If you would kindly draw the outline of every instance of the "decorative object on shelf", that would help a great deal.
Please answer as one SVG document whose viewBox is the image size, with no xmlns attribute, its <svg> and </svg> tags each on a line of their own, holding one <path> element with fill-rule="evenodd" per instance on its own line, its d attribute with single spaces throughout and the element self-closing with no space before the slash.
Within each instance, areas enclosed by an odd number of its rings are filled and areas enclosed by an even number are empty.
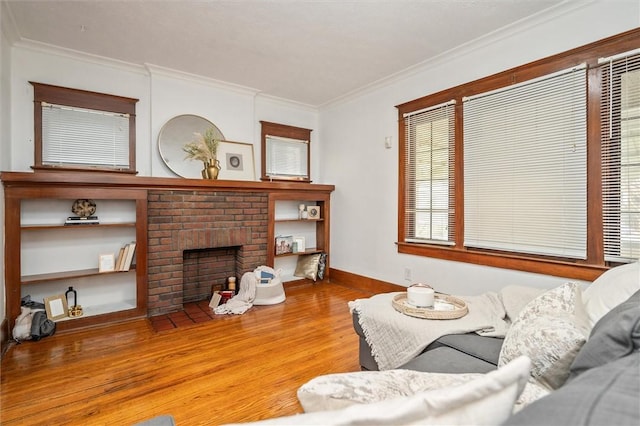
<svg viewBox="0 0 640 426">
<path fill-rule="evenodd" d="M 392 302 L 394 309 L 406 315 L 419 318 L 439 320 L 456 319 L 465 316 L 468 312 L 467 303 L 463 300 L 446 294 L 435 293 L 433 307 L 418 308 L 408 303 L 407 297 L 407 293 L 401 293 L 393 297 Z"/>
<path fill-rule="evenodd" d="M 308 219 L 308 212 L 307 210 L 303 210 L 301 213 L 301 219 Z"/>
<path fill-rule="evenodd" d="M 214 129 L 214 133 L 215 139 L 221 141 L 225 139 L 223 133 L 210 121 L 202 117 L 189 114 L 176 116 L 165 123 L 160 132 L 158 138 L 158 148 L 162 159 L 167 167 L 178 176 L 185 178 L 200 179 L 202 177 L 200 168 L 194 168 L 192 161 L 184 157 L 184 149 L 185 141 L 189 141 L 193 136 L 194 132 L 198 132 L 203 135 L 209 129 Z"/>
<path fill-rule="evenodd" d="M 83 311 L 81 306 L 76 302 L 78 301 L 77 296 L 77 291 L 70 285 L 68 289 L 65 293 L 65 297 L 68 309 L 68 316 L 73 318 L 74 317 L 78 317 L 83 315 Z M 70 295 L 73 297 L 73 304 L 71 304 Z"/>
<path fill-rule="evenodd" d="M 115 258 L 114 254 L 103 254 L 99 255 L 99 268 L 98 268 L 100 273 L 109 272 L 113 272 L 115 269 Z"/>
<path fill-rule="evenodd" d="M 65 295 L 61 294 L 45 298 L 44 300 L 45 308 L 47 316 L 50 320 L 56 320 L 68 317 L 68 308 L 67 301 Z"/>
<path fill-rule="evenodd" d="M 72 205 L 71 212 L 75 214 L 81 218 L 88 218 L 94 215 L 97 209 L 96 203 L 90 199 L 76 199 Z M 97 217 L 94 218 L 97 220 Z"/>
<path fill-rule="evenodd" d="M 277 236 L 275 239 L 275 254 L 280 255 L 290 253 L 292 253 L 293 249 L 293 236 Z"/>
<path fill-rule="evenodd" d="M 320 257 L 320 253 L 316 254 L 312 254 L 299 256 L 294 274 L 294 276 L 307 278 L 316 281 L 318 277 L 317 273 Z"/>
<path fill-rule="evenodd" d="M 307 206 L 308 219 L 312 219 L 316 220 L 320 218 L 320 210 L 319 206 L 315 205 L 310 205 L 312 206 Z"/>
<path fill-rule="evenodd" d="M 216 160 L 209 160 L 208 162 L 204 162 L 204 167 L 201 173 L 203 179 L 217 180 L 219 175 L 220 170 L 221 168 L 219 160 L 215 159 Z"/>
<path fill-rule="evenodd" d="M 302 219 L 303 213 L 305 210 L 306 209 L 305 204 L 299 204 L 298 209 L 298 219 Z"/>
<path fill-rule="evenodd" d="M 220 174 L 219 178 L 226 180 L 234 180 L 255 181 L 255 168 L 254 161 L 253 144 L 248 143 L 236 142 L 221 140 L 219 144 L 217 154 L 221 164 Z"/>
<path fill-rule="evenodd" d="M 194 140 L 185 144 L 183 150 L 186 154 L 186 159 L 197 160 L 204 162 L 204 168 L 202 171 L 202 177 L 205 179 L 217 179 L 220 168 L 220 163 L 217 159 L 217 152 L 220 140 L 216 138 L 216 128 L 210 126 L 204 133 L 194 132 Z"/>
<path fill-rule="evenodd" d="M 294 249 L 293 252 L 296 253 L 301 253 L 305 252 L 305 238 L 301 236 L 299 237 L 297 236 L 293 238 Z"/>
</svg>

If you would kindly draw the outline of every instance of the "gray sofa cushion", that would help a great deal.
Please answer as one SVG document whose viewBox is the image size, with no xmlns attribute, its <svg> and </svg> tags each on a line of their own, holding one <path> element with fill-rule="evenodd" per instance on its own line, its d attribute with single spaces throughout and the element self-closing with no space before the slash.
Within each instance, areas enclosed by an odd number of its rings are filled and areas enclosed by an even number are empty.
<svg viewBox="0 0 640 426">
<path fill-rule="evenodd" d="M 442 336 L 435 343 L 439 345 L 446 346 L 480 359 L 495 366 L 497 366 L 500 353 L 504 338 L 485 337 L 474 333 L 468 333 L 466 334 L 454 334 Z"/>
<path fill-rule="evenodd" d="M 627 300 L 616 307 L 604 316 L 594 325 L 589 338 L 576 357 L 570 368 L 569 380 L 573 379 L 589 369 L 597 367 L 623 357 L 640 348 L 640 290 Z"/>
<path fill-rule="evenodd" d="M 427 350 L 407 363 L 399 367 L 401 369 L 407 369 L 425 372 L 442 373 L 486 373 L 496 369 L 496 365 L 474 357 L 458 350 L 447 346 L 440 346 Z"/>
<path fill-rule="evenodd" d="M 549 395 L 538 400 L 527 406 L 506 421 L 503 425 L 612 425 L 621 426 L 630 425 L 637 426 L 640 418 L 640 406 L 639 402 L 640 388 L 640 352 L 636 351 L 622 358 L 584 372 L 577 377 Z"/>
</svg>

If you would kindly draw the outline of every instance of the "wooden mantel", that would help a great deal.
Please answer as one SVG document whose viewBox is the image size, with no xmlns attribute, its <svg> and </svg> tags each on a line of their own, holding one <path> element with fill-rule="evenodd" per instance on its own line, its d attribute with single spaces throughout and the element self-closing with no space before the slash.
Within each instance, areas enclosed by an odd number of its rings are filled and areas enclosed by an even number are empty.
<svg viewBox="0 0 640 426">
<path fill-rule="evenodd" d="M 122 188 L 215 191 L 279 192 L 296 191 L 308 191 L 331 192 L 335 190 L 335 185 L 317 184 L 298 182 L 270 182 L 248 181 L 212 180 L 163 177 L 148 177 L 124 175 L 113 173 L 89 172 L 68 172 L 41 171 L 37 172 L 0 172 L 0 179 L 7 188 L 17 186 L 23 187 L 28 186 L 39 186 L 48 185 L 60 187 L 72 186 Z"/>
</svg>

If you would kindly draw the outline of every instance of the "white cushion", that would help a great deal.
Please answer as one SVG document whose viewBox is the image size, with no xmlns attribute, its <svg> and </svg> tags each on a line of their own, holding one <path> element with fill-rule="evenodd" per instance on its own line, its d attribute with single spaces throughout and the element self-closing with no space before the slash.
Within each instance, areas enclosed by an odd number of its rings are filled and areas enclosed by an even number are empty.
<svg viewBox="0 0 640 426">
<path fill-rule="evenodd" d="M 592 326 L 607 313 L 612 309 L 629 298 L 633 294 L 640 289 L 640 262 L 635 262 L 630 264 L 618 266 L 605 272 L 586 288 L 583 293 L 583 299 L 589 319 L 590 325 Z"/>
<path fill-rule="evenodd" d="M 516 318 L 507 333 L 499 357 L 498 366 L 502 366 L 522 355 L 528 356 L 531 360 L 532 364 L 531 374 L 532 378 L 550 389 L 556 389 L 564 383 L 569 375 L 569 368 L 578 351 L 586 341 L 589 329 L 581 298 L 581 291 L 578 283 L 566 283 L 539 296 L 525 306 Z"/>
<path fill-rule="evenodd" d="M 507 365 L 463 385 L 423 392 L 407 397 L 401 397 L 369 404 L 358 404 L 339 410 L 314 412 L 251 423 L 257 425 L 418 425 L 468 425 L 501 424 L 511 415 L 515 401 L 523 389 L 529 376 L 530 360 L 525 357 L 520 357 Z"/>
</svg>

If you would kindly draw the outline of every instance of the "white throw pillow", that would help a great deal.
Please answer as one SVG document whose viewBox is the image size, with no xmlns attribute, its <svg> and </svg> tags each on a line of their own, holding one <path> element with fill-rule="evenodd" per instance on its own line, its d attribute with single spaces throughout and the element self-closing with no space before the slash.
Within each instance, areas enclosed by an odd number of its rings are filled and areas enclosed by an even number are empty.
<svg viewBox="0 0 640 426">
<path fill-rule="evenodd" d="M 438 373 L 432 373 L 403 369 L 375 371 L 362 371 L 350 373 L 341 373 L 318 376 L 301 386 L 297 392 L 298 399 L 305 412 L 311 412 L 342 409 L 352 405 L 373 403 L 390 399 L 414 395 L 419 392 L 442 389 L 453 386 L 458 386 L 476 380 L 485 374 L 479 373 L 458 374 Z"/>
<path fill-rule="evenodd" d="M 455 425 L 493 425 L 502 423 L 511 415 L 515 401 L 523 389 L 529 376 L 530 360 L 525 357 L 520 357 L 507 365 L 465 384 L 432 391 L 420 392 L 412 396 L 396 398 L 369 404 L 358 404 L 339 410 L 315 412 L 250 423 L 256 425 L 421 425 L 440 425 L 444 424 Z"/>
<path fill-rule="evenodd" d="M 532 364 L 531 374 L 532 378 L 550 389 L 557 389 L 565 382 L 569 374 L 569 368 L 578 351 L 586 341 L 589 330 L 581 298 L 581 291 L 578 283 L 566 283 L 539 296 L 524 307 L 507 332 L 500 354 L 498 363 L 499 367 L 522 355 L 528 356 L 531 360 Z"/>
<path fill-rule="evenodd" d="M 616 306 L 625 301 L 633 294 L 640 289 L 640 262 L 636 262 L 629 264 L 620 266 L 610 269 L 605 272 L 586 288 L 583 293 L 583 299 L 589 319 L 590 325 L 592 326 L 607 313 Z"/>
</svg>

